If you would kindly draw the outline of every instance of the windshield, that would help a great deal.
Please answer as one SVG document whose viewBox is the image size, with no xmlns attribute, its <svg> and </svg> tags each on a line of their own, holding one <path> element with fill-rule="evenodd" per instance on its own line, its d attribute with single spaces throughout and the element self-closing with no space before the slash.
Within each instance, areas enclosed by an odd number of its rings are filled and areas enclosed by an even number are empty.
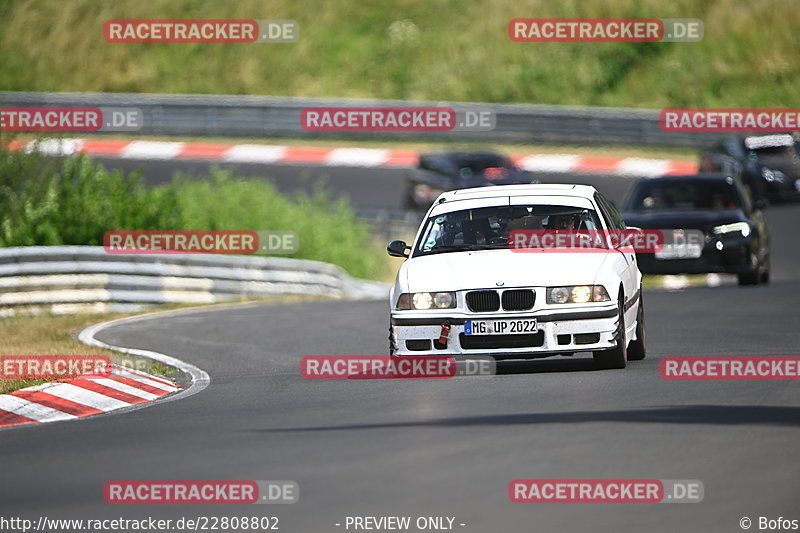
<svg viewBox="0 0 800 533">
<path fill-rule="evenodd" d="M 496 206 L 456 211 L 431 217 L 426 221 L 424 229 L 414 251 L 415 256 L 452 252 L 504 248 L 508 247 L 509 232 L 513 230 L 598 230 L 602 229 L 596 212 L 590 209 L 571 206 L 549 205 L 519 205 L 517 206 Z M 569 229 L 563 225 L 564 220 L 574 221 Z"/>
<path fill-rule="evenodd" d="M 686 180 L 669 178 L 664 180 L 642 181 L 634 190 L 625 206 L 626 211 L 690 210 L 722 210 L 739 208 L 741 204 L 740 199 L 732 179 L 717 180 L 690 179 Z"/>
<path fill-rule="evenodd" d="M 790 158 L 796 155 L 795 148 L 794 146 L 771 146 L 769 147 L 760 148 L 752 150 L 753 152 L 759 159 L 772 157 L 783 158 Z"/>
<path fill-rule="evenodd" d="M 483 154 L 478 155 L 466 155 L 455 158 L 455 164 L 460 168 L 467 168 L 476 173 L 482 172 L 488 168 L 512 168 L 511 161 L 501 155 Z"/>
<path fill-rule="evenodd" d="M 514 168 L 511 160 L 504 156 L 497 154 L 484 154 L 454 153 L 452 154 L 426 154 L 421 157 L 419 163 L 419 168 L 439 172 L 467 171 L 467 172 L 479 174 L 490 168 L 503 168 L 510 169 Z"/>
</svg>

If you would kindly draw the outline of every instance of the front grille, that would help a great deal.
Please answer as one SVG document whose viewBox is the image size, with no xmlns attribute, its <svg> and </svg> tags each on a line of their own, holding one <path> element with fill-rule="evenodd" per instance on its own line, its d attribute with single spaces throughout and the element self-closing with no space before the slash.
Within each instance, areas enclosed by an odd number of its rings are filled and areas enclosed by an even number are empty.
<svg viewBox="0 0 800 533">
<path fill-rule="evenodd" d="M 504 335 L 466 335 L 462 332 L 459 336 L 460 344 L 463 349 L 497 349 L 512 348 L 541 347 L 544 343 L 544 332 L 540 331 L 534 334 Z"/>
<path fill-rule="evenodd" d="M 500 299 L 498 293 L 493 290 L 487 290 L 485 291 L 474 291 L 466 293 L 466 301 L 469 309 L 474 312 L 487 312 L 500 310 Z"/>
<path fill-rule="evenodd" d="M 502 306 L 504 310 L 511 311 L 522 311 L 532 309 L 534 305 L 535 297 L 534 291 L 527 289 L 520 290 L 507 290 L 502 293 Z"/>
</svg>

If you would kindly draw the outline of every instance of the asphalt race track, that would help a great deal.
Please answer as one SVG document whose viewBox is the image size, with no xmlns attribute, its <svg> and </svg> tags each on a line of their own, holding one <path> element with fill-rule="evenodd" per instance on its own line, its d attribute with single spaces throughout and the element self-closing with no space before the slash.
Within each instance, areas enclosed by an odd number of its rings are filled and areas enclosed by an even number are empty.
<svg viewBox="0 0 800 533">
<path fill-rule="evenodd" d="M 499 376 L 427 380 L 304 380 L 299 374 L 299 359 L 306 355 L 370 355 L 386 353 L 387 304 L 383 302 L 334 302 L 244 306 L 191 312 L 114 327 L 98 335 L 102 342 L 168 353 L 208 371 L 213 382 L 200 394 L 123 414 L 0 432 L 3 514 L 26 517 L 78 518 L 278 515 L 282 532 L 341 532 L 346 515 L 455 516 L 455 530 L 467 532 L 734 532 L 741 517 L 800 518 L 800 463 L 796 457 L 800 435 L 800 398 L 797 381 L 662 381 L 657 370 L 660 357 L 714 355 L 797 356 L 800 343 L 797 321 L 800 304 L 800 206 L 771 206 L 767 215 L 773 234 L 773 284 L 742 289 L 734 285 L 669 292 L 645 292 L 649 357 L 622 370 L 595 371 L 590 357 L 499 364 Z M 103 503 L 102 488 L 105 481 L 133 479 L 277 479 L 298 481 L 301 495 L 297 504 L 268 506 L 116 506 Z M 508 482 L 520 478 L 700 479 L 705 487 L 705 501 L 694 504 L 513 504 L 507 497 Z M 336 188 L 347 189 L 356 204 L 395 208 L 392 192 L 403 188 L 397 170 L 325 168 L 308 171 L 329 174 Z M 545 181 L 593 183 L 618 202 L 630 179 L 558 175 Z M 184 162 L 149 163 L 147 179 L 151 184 Z M 304 169 L 261 167 L 279 183 Z"/>
</svg>

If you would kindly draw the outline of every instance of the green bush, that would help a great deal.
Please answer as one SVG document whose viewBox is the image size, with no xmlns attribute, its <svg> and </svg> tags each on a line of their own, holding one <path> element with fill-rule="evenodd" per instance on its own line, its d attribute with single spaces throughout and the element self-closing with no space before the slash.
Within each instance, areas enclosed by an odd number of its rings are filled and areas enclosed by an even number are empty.
<svg viewBox="0 0 800 533">
<path fill-rule="evenodd" d="M 260 179 L 246 180 L 236 179 L 230 172 L 213 168 L 208 179 L 202 181 L 178 175 L 171 186 L 177 195 L 183 229 L 206 230 L 292 230 L 299 234 L 300 249 L 294 257 L 326 261 L 340 266 L 356 277 L 370 277 L 377 274 L 383 254 L 370 244 L 370 233 L 368 227 L 357 219 L 346 200 L 333 201 L 320 189 L 311 196 L 299 194 L 292 198 L 280 194 L 273 185 Z"/>
<path fill-rule="evenodd" d="M 213 168 L 206 180 L 177 176 L 170 185 L 145 187 L 137 174 L 126 175 L 119 171 L 110 171 L 83 155 L 56 159 L 0 149 L 0 246 L 65 245 L 100 245 L 107 230 L 292 230 L 298 232 L 300 248 L 292 257 L 319 260 L 337 264 L 356 277 L 371 277 L 380 273 L 382 253 L 370 243 L 370 234 L 366 225 L 358 220 L 345 200 L 333 201 L 320 190 L 310 196 L 301 194 L 292 198 L 282 195 L 270 184 L 260 179 L 246 180 L 236 178 L 226 171 Z"/>
<path fill-rule="evenodd" d="M 59 245 L 63 244 L 102 245 L 104 233 L 111 229 L 121 230 L 171 228 L 181 224 L 175 190 L 168 187 L 145 188 L 137 175 L 126 176 L 120 171 L 109 171 L 84 156 L 70 157 L 58 160 L 44 158 L 36 153 L 5 152 L 0 152 L 0 246 Z"/>
</svg>

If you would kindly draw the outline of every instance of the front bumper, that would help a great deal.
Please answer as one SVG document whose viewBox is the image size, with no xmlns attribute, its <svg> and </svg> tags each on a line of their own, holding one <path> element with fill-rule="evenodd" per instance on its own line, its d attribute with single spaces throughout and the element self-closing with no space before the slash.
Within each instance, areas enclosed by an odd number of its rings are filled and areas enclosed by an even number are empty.
<svg viewBox="0 0 800 533">
<path fill-rule="evenodd" d="M 778 201 L 792 201 L 800 199 L 800 179 L 789 178 L 785 181 L 764 182 L 763 189 L 763 194 L 771 200 Z"/>
<path fill-rule="evenodd" d="M 434 315 L 420 312 L 393 312 L 391 319 L 396 355 L 449 355 L 456 356 L 489 355 L 498 358 L 536 358 L 585 351 L 600 351 L 615 347 L 618 313 L 616 303 L 602 305 L 582 306 L 574 309 L 538 310 L 519 312 L 477 314 L 454 311 L 450 313 L 439 312 Z M 537 318 L 537 332 L 530 334 L 486 335 L 465 335 L 466 320 L 509 320 Z M 446 346 L 439 345 L 438 340 L 442 331 L 442 325 L 449 325 L 450 329 Z"/>
<path fill-rule="evenodd" d="M 750 238 L 738 238 L 722 239 L 714 237 L 705 244 L 700 257 L 692 259 L 657 259 L 653 253 L 637 253 L 637 261 L 640 271 L 644 274 L 666 275 L 671 274 L 690 274 L 721 273 L 740 274 L 752 272 L 755 267 L 753 263 L 752 244 Z M 720 242 L 721 249 L 717 247 Z"/>
</svg>

